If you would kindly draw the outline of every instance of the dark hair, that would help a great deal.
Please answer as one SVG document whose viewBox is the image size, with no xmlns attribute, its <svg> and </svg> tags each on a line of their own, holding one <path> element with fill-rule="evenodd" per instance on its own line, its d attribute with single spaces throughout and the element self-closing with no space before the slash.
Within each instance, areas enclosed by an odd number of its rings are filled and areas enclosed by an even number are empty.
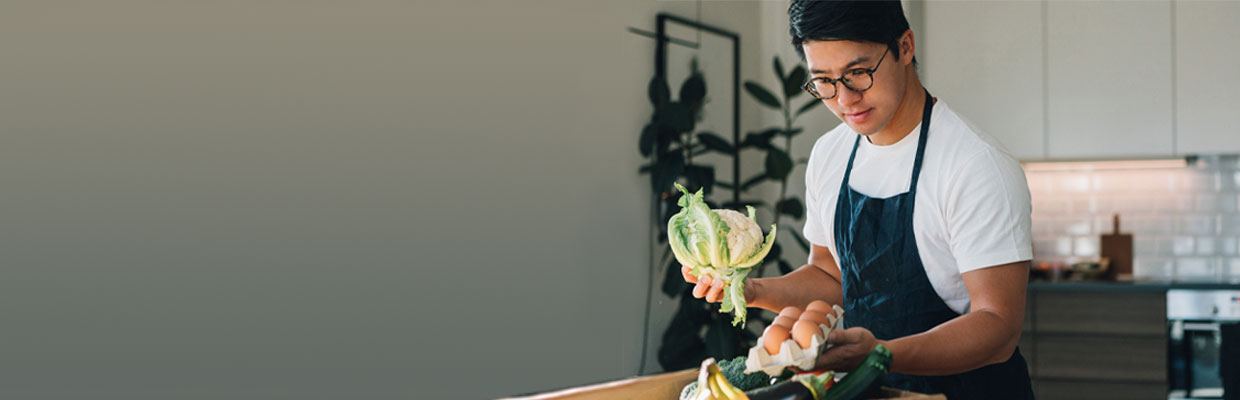
<svg viewBox="0 0 1240 400">
<path fill-rule="evenodd" d="M 792 0 L 788 10 L 791 42 L 801 59 L 806 60 L 802 44 L 807 41 L 822 41 L 837 40 L 880 43 L 885 44 L 899 60 L 898 39 L 910 28 L 899 0 L 828 1 L 802 0 Z"/>
</svg>

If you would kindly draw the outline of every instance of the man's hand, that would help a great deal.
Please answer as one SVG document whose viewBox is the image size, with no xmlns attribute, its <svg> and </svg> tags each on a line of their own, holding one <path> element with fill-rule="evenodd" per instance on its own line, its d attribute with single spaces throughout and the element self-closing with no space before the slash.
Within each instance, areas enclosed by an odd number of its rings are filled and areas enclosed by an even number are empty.
<svg viewBox="0 0 1240 400">
<path fill-rule="evenodd" d="M 704 298 L 706 301 L 714 303 L 721 302 L 723 298 L 723 292 L 727 285 L 723 280 L 718 278 L 712 279 L 704 279 L 700 280 L 691 274 L 691 267 L 682 265 L 681 271 L 685 281 L 695 285 L 692 293 L 695 298 Z M 745 300 L 747 304 L 752 302 L 755 297 L 753 292 L 753 288 L 748 278 L 744 284 Z"/>
<path fill-rule="evenodd" d="M 713 279 L 699 279 L 691 274 L 692 267 L 682 265 L 681 271 L 685 281 L 695 285 L 692 293 L 695 298 L 705 298 L 706 301 L 714 303 L 722 301 L 723 295 L 723 290 L 727 287 L 722 279 L 717 278 Z"/>
<path fill-rule="evenodd" d="M 880 342 L 874 336 L 869 330 L 859 327 L 845 329 L 836 329 L 831 331 L 827 343 L 831 345 L 828 349 L 819 356 L 814 367 L 815 371 L 827 370 L 844 372 L 851 371 L 857 367 Z"/>
</svg>

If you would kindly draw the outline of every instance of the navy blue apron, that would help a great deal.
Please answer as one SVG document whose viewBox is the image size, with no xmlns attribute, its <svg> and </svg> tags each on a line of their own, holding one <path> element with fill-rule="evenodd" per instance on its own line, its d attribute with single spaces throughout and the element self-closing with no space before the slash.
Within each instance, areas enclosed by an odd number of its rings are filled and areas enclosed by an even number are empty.
<svg viewBox="0 0 1240 400">
<path fill-rule="evenodd" d="M 841 186 L 835 216 L 835 236 L 841 271 L 846 327 L 860 326 L 869 329 L 879 340 L 889 340 L 924 332 L 958 316 L 936 293 L 927 276 L 916 244 L 913 226 L 914 202 L 931 120 L 932 98 L 927 90 L 917 150 L 908 192 L 885 198 L 872 198 L 852 190 L 849 183 L 860 135 L 854 144 Z M 1006 362 L 955 375 L 943 376 L 917 376 L 893 373 L 887 376 L 885 385 L 921 393 L 943 393 L 951 400 L 978 399 L 1034 399 L 1031 384 L 1025 361 L 1017 348 Z"/>
</svg>

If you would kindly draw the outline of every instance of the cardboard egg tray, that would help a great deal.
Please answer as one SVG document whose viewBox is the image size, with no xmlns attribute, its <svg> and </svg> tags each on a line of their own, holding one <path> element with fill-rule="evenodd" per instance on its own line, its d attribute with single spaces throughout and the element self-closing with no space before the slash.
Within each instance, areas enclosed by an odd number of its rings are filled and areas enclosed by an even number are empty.
<svg viewBox="0 0 1240 400">
<path fill-rule="evenodd" d="M 835 329 L 842 320 L 844 311 L 840 306 L 836 305 L 831 307 L 835 314 L 826 314 L 830 325 L 819 324 L 821 335 L 816 334 L 812 337 L 811 344 L 808 348 L 801 348 L 791 337 L 780 344 L 780 351 L 776 354 L 772 355 L 765 349 L 762 340 L 749 350 L 746 362 L 746 373 L 761 371 L 772 376 L 778 376 L 785 368 L 794 366 L 803 370 L 811 370 L 818 356 L 830 346 L 826 342 L 831 330 Z"/>
</svg>

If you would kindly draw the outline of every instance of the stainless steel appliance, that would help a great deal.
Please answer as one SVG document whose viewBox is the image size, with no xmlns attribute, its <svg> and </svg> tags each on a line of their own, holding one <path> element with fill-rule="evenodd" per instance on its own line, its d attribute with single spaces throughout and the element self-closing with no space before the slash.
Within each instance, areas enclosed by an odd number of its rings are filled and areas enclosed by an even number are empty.
<svg viewBox="0 0 1240 400">
<path fill-rule="evenodd" d="M 1167 316 L 1169 329 L 1168 365 L 1169 399 L 1240 399 L 1240 305 L 1240 290 L 1204 290 L 1172 289 L 1167 292 Z"/>
</svg>

